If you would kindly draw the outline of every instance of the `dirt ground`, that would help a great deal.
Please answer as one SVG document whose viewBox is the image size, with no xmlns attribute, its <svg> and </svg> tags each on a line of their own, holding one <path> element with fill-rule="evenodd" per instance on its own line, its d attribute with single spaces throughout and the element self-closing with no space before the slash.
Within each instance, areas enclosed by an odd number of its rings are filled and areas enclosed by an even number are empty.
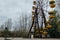
<svg viewBox="0 0 60 40">
<path fill-rule="evenodd" d="M 21 38 L 9 38 L 7 39 L 16 40 L 60 40 L 60 39 L 55 39 L 57 38 L 53 39 L 48 38 L 46 39 L 37 39 L 31 38 L 33 39 Z M 0 38 L 0 40 L 4 40 L 4 38 Z"/>
</svg>

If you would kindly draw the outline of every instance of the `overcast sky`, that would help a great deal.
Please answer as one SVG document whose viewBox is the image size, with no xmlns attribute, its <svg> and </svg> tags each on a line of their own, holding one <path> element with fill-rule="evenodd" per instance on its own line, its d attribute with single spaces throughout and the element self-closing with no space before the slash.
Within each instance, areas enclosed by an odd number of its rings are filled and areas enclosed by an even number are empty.
<svg viewBox="0 0 60 40">
<path fill-rule="evenodd" d="M 31 12 L 31 8 L 33 0 L 0 0 L 0 24 L 4 23 L 4 20 L 5 22 L 8 18 L 12 18 L 13 21 L 17 20 L 21 14 L 21 13 L 26 12 L 28 12 L 25 14 L 30 14 Z"/>
<path fill-rule="evenodd" d="M 0 0 L 0 25 L 4 23 L 8 18 L 12 18 L 13 23 L 14 22 L 18 20 L 21 14 L 25 12 L 25 14 L 26 14 L 30 15 L 32 11 L 33 0 Z M 46 13 L 44 13 L 48 15 L 45 16 L 47 16 L 49 15 Z M 50 10 L 48 7 L 46 8 Z M 44 2 L 45 2 L 45 1 L 44 0 Z"/>
</svg>

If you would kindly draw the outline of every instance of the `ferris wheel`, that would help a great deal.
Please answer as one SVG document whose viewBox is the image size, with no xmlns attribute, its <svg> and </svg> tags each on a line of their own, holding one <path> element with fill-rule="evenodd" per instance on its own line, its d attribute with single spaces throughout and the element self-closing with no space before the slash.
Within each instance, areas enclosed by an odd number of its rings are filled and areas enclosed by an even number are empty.
<svg viewBox="0 0 60 40">
<path fill-rule="evenodd" d="M 53 9 L 55 6 L 55 0 L 35 0 L 33 1 L 32 12 L 32 23 L 31 27 L 29 31 L 29 34 L 30 38 L 31 36 L 35 38 L 38 38 L 47 37 L 48 34 L 47 29 L 48 31 L 51 27 L 52 29 L 52 24 L 51 26 L 49 21 L 50 21 L 56 16 L 51 15 L 54 14 L 54 11 L 49 11 L 48 13 L 48 8 L 51 7 Z M 49 16 L 49 20 L 47 21 L 46 17 L 46 13 L 47 13 L 51 16 Z"/>
</svg>

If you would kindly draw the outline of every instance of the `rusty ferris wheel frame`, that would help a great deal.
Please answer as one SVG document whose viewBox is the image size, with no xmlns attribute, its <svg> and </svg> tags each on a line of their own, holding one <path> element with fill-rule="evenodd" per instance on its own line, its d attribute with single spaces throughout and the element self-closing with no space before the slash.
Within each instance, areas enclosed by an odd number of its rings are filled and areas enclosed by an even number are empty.
<svg viewBox="0 0 60 40">
<path fill-rule="evenodd" d="M 33 34 L 33 36 L 34 38 L 42 38 L 42 33 L 41 33 L 42 31 L 40 32 L 40 30 L 42 30 L 43 29 L 43 22 L 46 28 L 46 17 L 45 17 L 45 14 L 44 11 L 46 11 L 47 12 L 48 11 L 43 9 L 43 6 L 45 5 L 46 6 L 46 9 L 48 5 L 46 5 L 48 3 L 48 1 L 46 2 L 46 4 L 43 4 L 43 0 L 39 0 L 39 1 L 37 1 L 38 4 L 36 4 L 35 12 L 34 12 L 34 19 L 33 18 L 32 24 L 30 30 L 29 30 L 29 35 L 31 37 L 31 34 Z M 41 11 L 41 14 L 43 14 L 41 15 L 42 18 L 41 18 L 42 20 L 41 20 L 42 22 L 41 22 L 41 27 L 39 26 L 39 22 L 38 22 L 38 15 L 39 15 L 38 9 L 39 9 L 39 11 Z M 33 28 L 34 31 L 33 32 L 31 31 L 32 29 Z M 37 29 L 37 32 L 36 32 Z M 35 2 L 35 1 L 34 1 Z M 34 27 L 34 28 L 33 27 Z M 46 35 L 45 35 L 46 36 Z"/>
</svg>

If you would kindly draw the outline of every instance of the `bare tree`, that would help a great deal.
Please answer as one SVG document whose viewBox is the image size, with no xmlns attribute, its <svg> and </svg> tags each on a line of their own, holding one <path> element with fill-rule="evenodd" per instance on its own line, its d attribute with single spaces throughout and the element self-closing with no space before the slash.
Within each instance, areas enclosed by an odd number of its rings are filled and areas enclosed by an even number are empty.
<svg viewBox="0 0 60 40">
<path fill-rule="evenodd" d="M 5 23 L 5 27 L 7 27 L 10 31 L 12 27 L 12 19 L 8 19 Z"/>
</svg>

